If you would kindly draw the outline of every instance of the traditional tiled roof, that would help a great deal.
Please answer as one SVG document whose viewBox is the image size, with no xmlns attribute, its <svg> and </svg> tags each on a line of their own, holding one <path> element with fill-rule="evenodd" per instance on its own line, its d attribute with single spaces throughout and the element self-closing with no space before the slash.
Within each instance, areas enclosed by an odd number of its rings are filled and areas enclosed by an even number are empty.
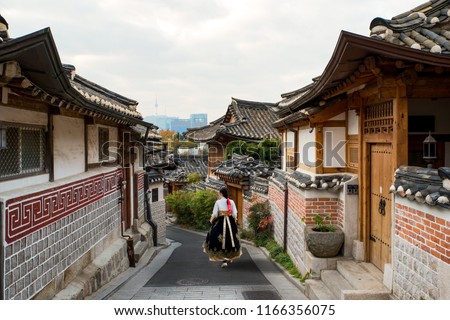
<svg viewBox="0 0 450 320">
<path fill-rule="evenodd" d="M 276 111 L 277 109 L 276 105 L 272 103 L 268 103 L 248 101 L 232 98 L 232 102 L 229 106 L 224 121 L 218 131 L 223 134 L 237 139 L 258 141 L 267 138 L 280 138 L 279 132 L 272 127 L 272 123 L 277 119 Z"/>
<path fill-rule="evenodd" d="M 165 178 L 166 182 L 176 182 L 185 183 L 191 173 L 199 173 L 205 179 L 207 175 L 207 163 L 202 159 L 188 159 L 190 160 L 181 161 L 177 168 L 169 173 Z"/>
<path fill-rule="evenodd" d="M 184 134 L 185 138 L 195 142 L 207 142 L 213 140 L 216 136 L 216 134 L 225 117 L 226 116 L 223 116 L 218 119 L 205 126 L 200 127 L 196 128 L 188 128 L 186 133 Z"/>
<path fill-rule="evenodd" d="M 224 181 L 209 176 L 205 181 L 201 181 L 197 186 L 198 189 L 202 189 L 203 190 L 208 189 L 212 189 L 218 191 L 223 187 L 226 187 L 226 185 Z"/>
<path fill-rule="evenodd" d="M 284 188 L 285 181 L 287 181 L 292 185 L 300 189 L 305 189 L 307 190 L 311 189 L 324 190 L 337 191 L 343 187 L 344 183 L 352 179 L 350 175 L 346 174 L 338 175 L 340 174 L 328 175 L 317 175 L 314 177 L 308 174 L 297 171 L 291 173 L 277 169 L 276 169 L 273 174 L 269 179 L 279 186 L 280 188 Z"/>
<path fill-rule="evenodd" d="M 84 115 L 100 118 L 109 121 L 113 121 L 120 124 L 133 125 L 139 124 L 145 127 L 154 128 L 155 126 L 142 120 L 142 116 L 136 111 L 137 102 L 120 95 L 83 78 L 76 74 L 74 66 L 68 65 L 63 65 L 59 59 L 59 55 L 49 28 L 47 28 L 22 37 L 0 42 L 0 63 L 16 63 L 20 66 L 19 71 L 7 82 L 15 93 L 37 99 L 55 107 L 68 109 Z M 16 83 L 21 83 L 20 87 Z"/>
<path fill-rule="evenodd" d="M 130 129 L 134 132 L 139 135 L 140 139 L 147 141 L 147 140 L 160 141 L 161 137 L 157 132 L 156 129 L 152 128 L 151 130 L 147 130 L 147 128 L 139 124 L 130 126 Z M 147 137 L 146 135 L 147 133 Z"/>
<path fill-rule="evenodd" d="M 220 177 L 228 177 L 236 179 L 240 179 L 245 178 L 252 176 L 257 176 L 266 177 L 271 175 L 273 169 L 269 168 L 265 163 L 259 160 L 256 160 L 252 157 L 234 154 L 231 159 L 223 161 L 216 167 L 211 171 L 215 174 Z"/>
<path fill-rule="evenodd" d="M 147 176 L 149 183 L 161 182 L 164 181 L 164 178 L 162 174 L 158 172 L 157 172 L 149 171 L 151 172 L 147 172 Z"/>
<path fill-rule="evenodd" d="M 97 84 L 86 79 L 75 73 L 75 68 L 70 65 L 64 65 L 64 68 L 69 72 L 66 72 L 71 85 L 75 90 L 87 100 L 100 106 L 140 119 L 143 119 L 142 115 L 137 111 L 138 102 L 127 98 L 109 90 Z"/>
<path fill-rule="evenodd" d="M 439 206 L 450 209 L 450 168 L 446 167 L 444 168 L 432 169 L 408 166 L 401 166 L 396 172 L 394 185 L 391 186 L 390 191 L 398 196 L 420 203 L 424 203 L 433 206 Z"/>
<path fill-rule="evenodd" d="M 250 190 L 253 192 L 255 192 L 266 195 L 268 194 L 269 186 L 269 182 L 267 178 L 264 178 L 253 176 L 250 179 Z"/>
<path fill-rule="evenodd" d="M 187 139 L 197 142 L 206 142 L 214 140 L 221 135 L 237 140 L 258 141 L 268 138 L 280 138 L 280 133 L 271 125 L 278 117 L 276 113 L 278 107 L 273 103 L 255 102 L 232 98 L 232 102 L 229 106 L 225 115 L 206 126 L 199 128 L 189 129 L 185 136 Z"/>
<path fill-rule="evenodd" d="M 374 38 L 403 46 L 430 52 L 437 53 L 450 54 L 450 1 L 446 0 L 431 0 L 411 10 L 396 16 L 391 19 L 375 18 L 370 25 L 370 36 Z"/>
</svg>

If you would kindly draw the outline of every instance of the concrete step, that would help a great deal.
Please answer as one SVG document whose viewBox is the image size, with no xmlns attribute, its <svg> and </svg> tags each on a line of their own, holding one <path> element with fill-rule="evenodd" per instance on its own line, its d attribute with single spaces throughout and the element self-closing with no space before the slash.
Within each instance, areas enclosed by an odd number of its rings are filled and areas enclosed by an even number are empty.
<svg viewBox="0 0 450 320">
<path fill-rule="evenodd" d="M 148 247 L 148 242 L 146 241 L 140 241 L 135 245 L 134 246 L 134 252 L 135 262 L 138 262 L 142 256 L 143 256 L 146 251 Z"/>
<path fill-rule="evenodd" d="M 358 263 L 352 260 L 345 260 L 337 262 L 337 270 L 342 276 L 354 289 L 342 289 L 340 298 L 345 300 L 372 299 L 370 300 L 386 299 L 386 300 L 390 298 L 390 290 L 385 287 L 380 279 L 382 279 L 382 273 L 380 278 L 379 272 L 376 272 L 375 267 L 368 264 L 364 264 Z"/>
<path fill-rule="evenodd" d="M 322 280 L 310 279 L 309 279 L 305 281 L 305 295 L 311 300 L 337 300 L 338 298 L 339 297 L 335 296 L 325 284 Z"/>
<path fill-rule="evenodd" d="M 333 294 L 335 296 L 339 299 L 341 299 L 341 294 L 343 290 L 352 290 L 354 289 L 350 283 L 336 270 L 323 270 L 321 273 L 321 279 L 323 282 L 329 289 Z"/>
</svg>

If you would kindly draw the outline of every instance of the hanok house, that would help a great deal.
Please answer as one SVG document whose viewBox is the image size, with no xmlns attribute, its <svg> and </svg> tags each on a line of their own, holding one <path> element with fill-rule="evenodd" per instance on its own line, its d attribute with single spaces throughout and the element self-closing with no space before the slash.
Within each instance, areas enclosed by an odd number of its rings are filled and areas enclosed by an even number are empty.
<svg viewBox="0 0 450 320">
<path fill-rule="evenodd" d="M 214 174 L 214 175 L 224 182 L 228 189 L 230 198 L 234 200 L 238 213 L 238 223 L 242 226 L 246 226 L 248 222 L 244 218 L 249 214 L 248 210 L 249 206 L 246 202 L 250 201 L 252 188 L 251 188 L 255 183 L 255 178 L 264 178 L 266 179 L 272 174 L 273 168 L 268 167 L 263 161 L 244 155 L 233 154 L 232 158 L 221 162 L 218 166 L 211 170 Z"/>
<path fill-rule="evenodd" d="M 370 38 L 342 31 L 332 56 L 322 75 L 304 88 L 282 95 L 283 99 L 278 105 L 280 119 L 273 123 L 283 137 L 284 152 L 283 171 L 270 184 L 269 196 L 272 200 L 273 210 L 278 219 L 284 219 L 283 213 L 287 210 L 289 240 L 288 249 L 303 272 L 316 269 L 318 276 L 329 276 L 320 269 L 339 269 L 334 277 L 342 276 L 350 262 L 315 259 L 308 252 L 303 239 L 304 224 L 300 219 L 315 213 L 331 214 L 333 222 L 344 230 L 346 237 L 342 255 L 365 263 L 353 264 L 357 272 L 369 274 L 368 270 L 377 270 L 385 286 L 379 287 L 380 297 L 387 297 L 381 293 L 386 289 L 397 299 L 450 299 L 450 225 L 448 169 L 439 167 L 450 166 L 449 106 L 450 62 L 450 1 L 430 1 L 414 9 L 389 20 L 378 18 L 372 20 Z M 336 291 L 324 298 L 340 297 L 349 298 L 344 292 Z M 427 165 L 425 160 L 433 161 L 432 166 L 439 169 L 419 169 Z M 287 205 L 282 196 L 286 190 L 289 196 Z M 311 281 L 310 292 L 315 291 Z"/>
<path fill-rule="evenodd" d="M 189 179 L 190 175 L 196 173 L 201 177 L 201 180 L 205 180 L 207 176 L 207 160 L 202 156 L 185 156 L 180 158 L 176 169 L 171 171 L 167 171 L 165 175 L 164 180 L 167 186 L 169 195 L 170 194 L 184 188 L 189 187 Z"/>
<path fill-rule="evenodd" d="M 82 299 L 96 290 L 118 274 L 136 263 L 133 244 L 141 248 L 152 244 L 152 229 L 146 221 L 145 182 L 142 147 L 149 132 L 155 129 L 153 125 L 143 121 L 140 113 L 136 110 L 137 102 L 119 95 L 81 77 L 72 66 L 62 65 L 50 29 L 44 29 L 16 39 L 3 38 L 0 44 L 0 79 L 1 93 L 0 116 L 0 253 L 0 299 Z M 138 242 L 144 239 L 149 244 L 143 245 Z"/>
<path fill-rule="evenodd" d="M 188 129 L 187 133 L 185 133 L 185 137 L 193 142 L 202 143 L 206 143 L 208 148 L 208 175 L 212 175 L 212 169 L 225 159 L 226 151 L 226 147 L 230 142 L 238 140 L 253 142 L 258 142 L 267 138 L 280 138 L 278 131 L 273 128 L 271 124 L 277 119 L 275 104 L 242 100 L 233 97 L 225 115 L 206 126 L 192 129 Z"/>
</svg>

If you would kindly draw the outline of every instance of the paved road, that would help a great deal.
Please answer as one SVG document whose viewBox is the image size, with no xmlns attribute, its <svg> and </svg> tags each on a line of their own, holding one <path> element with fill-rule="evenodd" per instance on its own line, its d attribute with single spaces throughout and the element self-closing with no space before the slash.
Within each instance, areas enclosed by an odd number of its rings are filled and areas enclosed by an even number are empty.
<svg viewBox="0 0 450 320">
<path fill-rule="evenodd" d="M 154 258 L 144 267 L 136 271 L 125 280 L 122 278 L 121 283 L 112 284 L 106 289 L 91 298 L 96 299 L 125 300 L 133 299 L 140 300 L 183 300 L 187 299 L 202 300 L 234 299 L 245 300 L 273 300 L 277 299 L 292 300 L 306 300 L 300 286 L 296 285 L 268 259 L 261 249 L 243 243 L 243 255 L 227 268 L 220 268 L 220 262 L 210 262 L 207 255 L 201 249 L 205 235 L 170 226 L 167 229 L 167 234 L 170 244 L 167 248 L 160 250 Z"/>
</svg>

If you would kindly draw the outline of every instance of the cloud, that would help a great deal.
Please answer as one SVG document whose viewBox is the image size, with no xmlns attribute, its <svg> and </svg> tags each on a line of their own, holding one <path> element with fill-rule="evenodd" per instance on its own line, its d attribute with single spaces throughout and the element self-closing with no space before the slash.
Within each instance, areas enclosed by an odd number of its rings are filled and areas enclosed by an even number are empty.
<svg viewBox="0 0 450 320">
<path fill-rule="evenodd" d="M 321 74 L 330 59 L 341 29 L 368 36 L 370 21 L 377 16 L 388 18 L 411 9 L 423 2 L 376 0 L 363 1 L 353 0 L 332 1 L 326 0 L 304 1 L 288 0 L 130 0 L 125 2 L 116 0 L 93 1 L 89 0 L 68 1 L 46 0 L 42 1 L 20 0 L 2 4 L 2 14 L 9 23 L 11 36 L 16 37 L 50 26 L 63 63 L 74 64 L 79 74 L 100 85 L 140 102 L 139 109 L 144 116 L 153 114 L 156 95 L 160 107 L 158 112 L 187 117 L 192 113 L 208 113 L 210 122 L 224 114 L 232 97 L 259 101 L 276 102 L 281 99 L 280 95 L 309 84 L 312 78 Z"/>
</svg>

